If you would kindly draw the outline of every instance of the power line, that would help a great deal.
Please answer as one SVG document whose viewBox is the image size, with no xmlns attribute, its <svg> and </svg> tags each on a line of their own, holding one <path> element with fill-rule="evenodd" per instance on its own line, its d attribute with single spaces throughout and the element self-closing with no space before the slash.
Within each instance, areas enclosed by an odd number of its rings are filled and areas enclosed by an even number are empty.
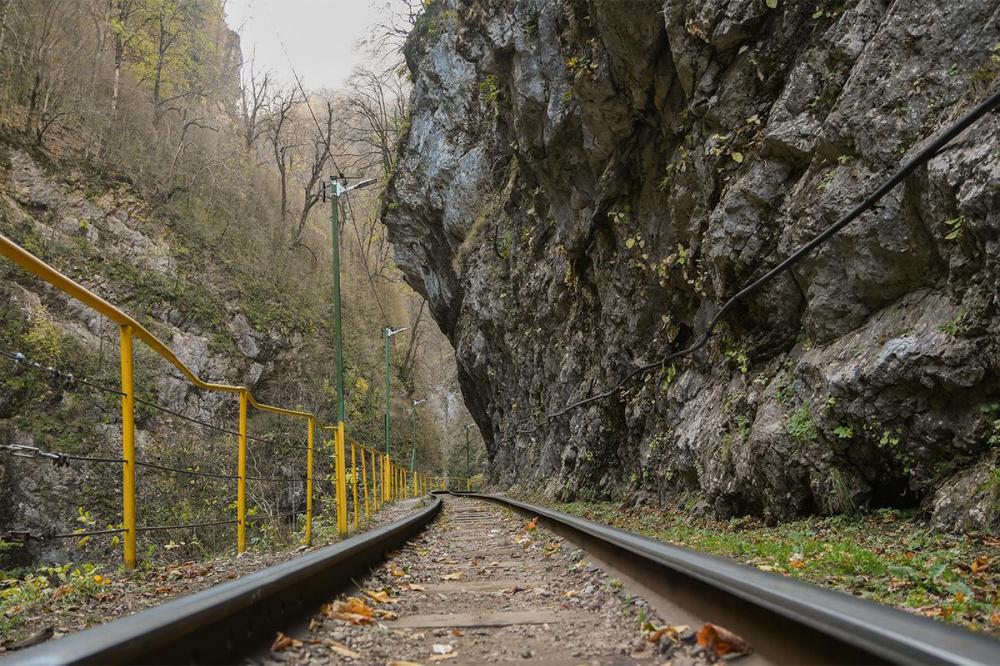
<svg viewBox="0 0 1000 666">
<path fill-rule="evenodd" d="M 374 284 L 373 276 L 369 267 L 367 254 L 360 232 L 350 199 L 346 198 L 349 214 L 359 245 L 359 249 L 362 257 L 365 270 L 376 303 L 382 316 L 385 327 L 389 327 L 389 321 L 381 302 L 376 288 Z"/>
<path fill-rule="evenodd" d="M 104 392 L 120 396 L 125 395 L 119 390 L 110 388 L 75 375 L 38 362 L 31 359 L 21 352 L 11 352 L 0 349 L 0 356 L 13 361 L 15 365 L 22 364 L 49 373 L 65 382 L 65 388 L 76 384 L 81 384 Z"/>
<path fill-rule="evenodd" d="M 32 446 L 12 444 L 0 444 L 0 452 L 5 452 L 15 457 L 50 460 L 58 467 L 67 466 L 70 461 L 94 462 L 99 463 L 125 463 L 124 459 L 118 459 L 98 457 L 91 457 L 72 454 L 48 452 Z"/>
</svg>

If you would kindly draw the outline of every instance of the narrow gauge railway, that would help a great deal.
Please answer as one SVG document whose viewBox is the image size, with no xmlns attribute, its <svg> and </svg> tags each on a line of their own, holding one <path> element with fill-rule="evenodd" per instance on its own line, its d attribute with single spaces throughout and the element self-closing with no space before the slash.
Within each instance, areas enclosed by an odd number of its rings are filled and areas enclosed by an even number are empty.
<svg viewBox="0 0 1000 666">
<path fill-rule="evenodd" d="M 1000 664 L 1000 642 L 962 629 L 719 558 L 668 545 L 554 511 L 496 496 L 440 494 L 414 500 L 415 510 L 399 521 L 246 577 L 7 657 L 0 664 L 138 663 L 390 663 L 701 664 L 747 650 L 739 664 L 864 663 Z"/>
</svg>

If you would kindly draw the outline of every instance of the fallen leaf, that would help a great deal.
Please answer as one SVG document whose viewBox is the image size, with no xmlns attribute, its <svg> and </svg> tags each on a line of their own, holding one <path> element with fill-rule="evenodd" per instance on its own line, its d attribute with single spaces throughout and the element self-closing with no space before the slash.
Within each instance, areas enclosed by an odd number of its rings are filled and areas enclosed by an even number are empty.
<svg viewBox="0 0 1000 666">
<path fill-rule="evenodd" d="M 788 559 L 790 566 L 797 569 L 803 568 L 805 565 L 804 556 L 800 553 L 793 553 Z"/>
<path fill-rule="evenodd" d="M 516 585 L 509 588 L 502 590 L 502 594 L 507 595 L 512 595 L 520 591 L 525 591 L 522 587 Z"/>
<path fill-rule="evenodd" d="M 361 654 L 352 650 L 342 643 L 333 640 L 329 640 L 325 642 L 332 651 L 340 655 L 348 658 L 357 659 L 361 657 Z"/>
<path fill-rule="evenodd" d="M 423 585 L 410 583 L 410 584 L 400 587 L 404 587 L 404 589 L 408 589 L 412 591 L 426 591 L 426 589 Z"/>
<path fill-rule="evenodd" d="M 537 516 L 525 523 L 524 528 L 529 531 L 536 530 L 538 521 L 539 520 Z"/>
<path fill-rule="evenodd" d="M 448 574 L 442 576 L 441 579 L 447 581 L 454 581 L 459 580 L 463 578 L 463 572 L 456 572 Z"/>
<path fill-rule="evenodd" d="M 424 666 L 418 662 L 407 661 L 399 660 L 396 660 L 388 662 L 387 666 Z"/>
<path fill-rule="evenodd" d="M 278 631 L 276 638 L 271 647 L 272 652 L 280 652 L 290 647 L 301 647 L 303 643 L 299 640 L 290 637 Z"/>
<path fill-rule="evenodd" d="M 658 642 L 664 637 L 668 637 L 671 641 L 676 642 L 679 640 L 681 634 L 689 629 L 689 625 L 668 625 L 659 628 L 651 632 L 646 638 L 651 642 Z"/>
<path fill-rule="evenodd" d="M 347 622 L 351 624 L 365 624 L 372 623 L 374 611 L 369 607 L 360 599 L 356 597 L 350 597 L 343 601 L 339 601 L 322 606 L 320 611 L 330 618 Z"/>
<path fill-rule="evenodd" d="M 996 627 L 1000 627 L 1000 611 L 992 613 L 991 620 L 991 624 Z"/>
<path fill-rule="evenodd" d="M 364 594 L 374 601 L 381 603 L 395 603 L 396 600 L 389 597 L 388 593 L 384 591 L 365 591 Z"/>
<path fill-rule="evenodd" d="M 984 571 L 989 568 L 991 561 L 989 557 L 984 556 L 980 556 L 971 563 L 970 568 L 973 573 L 977 573 L 981 571 Z"/>
<path fill-rule="evenodd" d="M 308 627 L 309 631 L 313 632 L 322 627 L 322 622 L 315 617 L 310 619 Z"/>
<path fill-rule="evenodd" d="M 69 584 L 64 584 L 54 590 L 52 594 L 52 599 L 58 599 L 68 594 L 73 591 L 74 587 Z"/>
<path fill-rule="evenodd" d="M 744 156 L 742 153 L 738 152 L 732 152 L 731 155 L 732 160 L 738 163 L 742 163 L 744 160 Z"/>
<path fill-rule="evenodd" d="M 463 633 L 460 629 L 456 628 L 451 628 L 451 633 L 453 636 L 460 637 L 464 635 Z"/>
<path fill-rule="evenodd" d="M 452 653 L 454 650 L 454 646 L 450 644 L 432 644 L 432 652 L 437 655 L 443 655 Z"/>
<path fill-rule="evenodd" d="M 391 566 L 389 569 L 390 574 L 395 577 L 401 577 L 405 575 L 403 571 L 397 567 Z"/>
<path fill-rule="evenodd" d="M 697 633 L 697 644 L 715 657 L 732 656 L 739 656 L 750 653 L 751 649 L 749 643 L 739 636 L 722 627 L 707 622 Z"/>
<path fill-rule="evenodd" d="M 388 620 L 393 620 L 398 619 L 398 615 L 392 611 L 380 609 L 375 609 L 375 615 L 381 619 Z"/>
<path fill-rule="evenodd" d="M 578 591 L 574 590 L 567 590 L 564 594 L 565 597 L 569 598 L 573 598 L 578 596 Z"/>
</svg>

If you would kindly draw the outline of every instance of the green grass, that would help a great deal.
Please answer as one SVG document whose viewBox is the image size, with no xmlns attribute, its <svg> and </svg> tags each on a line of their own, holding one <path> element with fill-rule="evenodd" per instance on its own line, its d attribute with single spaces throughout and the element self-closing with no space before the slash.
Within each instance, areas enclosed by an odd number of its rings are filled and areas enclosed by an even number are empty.
<svg viewBox="0 0 1000 666">
<path fill-rule="evenodd" d="M 589 503 L 575 502 L 553 505 L 561 511 L 649 536 L 658 540 L 741 561 L 766 571 L 790 576 L 989 633 L 1000 636 L 1000 539 L 985 535 L 956 536 L 935 531 L 916 515 L 888 509 L 858 516 L 813 517 L 771 526 L 747 517 L 724 521 L 688 516 L 680 510 L 645 509 L 623 510 L 616 502 Z"/>
</svg>

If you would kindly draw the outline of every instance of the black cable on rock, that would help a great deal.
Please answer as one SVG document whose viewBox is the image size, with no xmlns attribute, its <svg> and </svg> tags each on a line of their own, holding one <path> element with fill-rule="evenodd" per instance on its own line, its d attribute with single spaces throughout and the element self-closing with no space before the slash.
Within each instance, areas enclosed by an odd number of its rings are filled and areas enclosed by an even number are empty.
<svg viewBox="0 0 1000 666">
<path fill-rule="evenodd" d="M 1000 88 L 950 126 L 941 132 L 905 163 L 877 189 L 844 216 L 798 249 L 760 277 L 741 289 L 733 296 L 727 300 L 710 321 L 706 329 L 692 346 L 669 354 L 654 362 L 637 367 L 623 377 L 610 389 L 569 404 L 526 427 L 517 429 L 523 433 L 532 432 L 547 422 L 585 405 L 611 397 L 636 377 L 662 367 L 674 360 L 692 354 L 705 346 L 723 317 L 739 303 L 759 290 L 778 275 L 788 269 L 870 209 L 901 182 L 939 153 L 942 149 L 962 132 L 1000 104 Z"/>
</svg>

